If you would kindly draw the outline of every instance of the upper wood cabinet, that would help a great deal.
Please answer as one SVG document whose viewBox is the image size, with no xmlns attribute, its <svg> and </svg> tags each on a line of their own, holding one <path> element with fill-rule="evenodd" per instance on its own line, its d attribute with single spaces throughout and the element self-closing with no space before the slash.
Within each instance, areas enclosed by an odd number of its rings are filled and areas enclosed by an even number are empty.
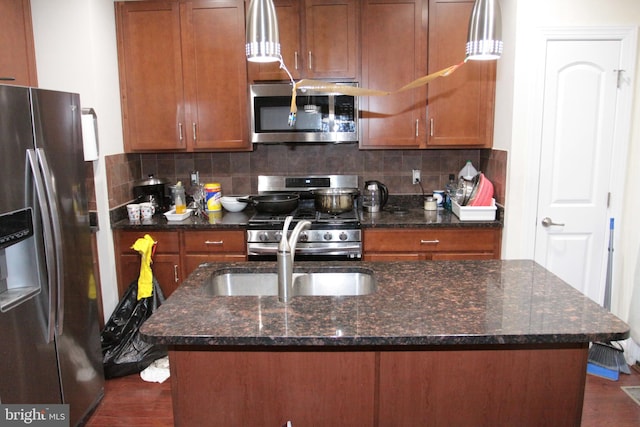
<svg viewBox="0 0 640 427">
<path fill-rule="evenodd" d="M 492 147 L 493 131 L 495 83 L 496 61 L 469 61 L 449 76 L 435 80 L 428 84 L 427 108 L 429 132 L 427 138 L 427 147 L 435 147 L 488 148 Z M 461 62 L 465 57 L 465 48 L 469 18 L 474 4 L 473 0 L 429 0 L 429 28 L 428 71 L 432 73 Z"/>
<path fill-rule="evenodd" d="M 426 0 L 362 0 L 362 44 L 361 48 L 362 64 L 362 86 L 371 89 L 394 91 L 417 78 L 426 75 L 427 67 L 427 43 Z M 369 149 L 382 148 L 423 148 L 426 140 L 426 87 L 421 87 L 403 93 L 386 96 L 360 97 L 361 129 L 360 147 Z"/>
<path fill-rule="evenodd" d="M 280 34 L 281 52 L 284 62 L 294 79 L 309 78 L 356 80 L 358 75 L 359 43 L 358 44 L 359 0 L 274 0 Z M 285 71 L 280 69 L 280 63 L 270 63 L 264 64 L 248 63 L 249 77 L 252 81 L 269 80 L 290 80 Z"/>
<path fill-rule="evenodd" d="M 194 151 L 202 150 L 215 151 L 250 150 L 251 146 L 248 136 L 246 62 L 244 52 L 245 27 L 244 2 L 240 0 L 195 0 L 179 1 L 116 2 L 118 48 L 125 148 L 126 152 L 169 150 Z"/>
<path fill-rule="evenodd" d="M 0 84 L 5 84 L 27 86 L 37 86 L 37 78 L 30 1 L 26 0 L 2 0 L 0 6 Z"/>
</svg>

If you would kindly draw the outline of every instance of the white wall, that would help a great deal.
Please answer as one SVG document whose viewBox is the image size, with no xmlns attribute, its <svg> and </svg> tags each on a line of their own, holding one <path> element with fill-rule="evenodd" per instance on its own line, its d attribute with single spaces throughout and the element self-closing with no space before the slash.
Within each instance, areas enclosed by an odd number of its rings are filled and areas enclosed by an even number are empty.
<svg viewBox="0 0 640 427">
<path fill-rule="evenodd" d="M 537 131 L 533 126 L 537 121 L 535 116 L 536 80 L 542 58 L 535 55 L 543 28 L 547 27 L 622 26 L 640 26 L 640 2 L 636 0 L 610 0 L 606 2 L 598 0 L 500 0 L 503 14 L 505 53 L 498 65 L 498 80 L 497 85 L 495 147 L 509 151 L 509 162 L 507 174 L 506 214 L 503 244 L 503 257 L 507 259 L 533 258 L 535 222 L 536 196 L 532 190 L 536 189 L 537 167 L 535 160 L 539 154 L 535 152 Z M 617 242 L 614 261 L 612 311 L 623 319 L 627 319 L 636 260 L 640 243 L 640 225 L 636 219 L 640 203 L 640 197 L 627 197 L 623 203 L 622 218 L 616 218 L 616 228 Z M 633 122 L 628 160 L 626 185 L 629 193 L 637 193 L 637 183 L 640 179 L 640 122 L 636 118 Z M 631 77 L 636 77 L 633 116 L 637 118 L 640 104 L 640 85 L 636 76 Z"/>
<path fill-rule="evenodd" d="M 104 156 L 123 152 L 116 44 L 113 0 L 31 0 L 32 13 L 39 87 L 80 93 L 82 107 L 93 107 L 98 117 L 99 160 L 93 162 L 99 223 L 98 241 L 103 303 L 106 318 L 110 315 L 118 300 L 112 235 L 109 220 L 108 197 Z"/>
</svg>

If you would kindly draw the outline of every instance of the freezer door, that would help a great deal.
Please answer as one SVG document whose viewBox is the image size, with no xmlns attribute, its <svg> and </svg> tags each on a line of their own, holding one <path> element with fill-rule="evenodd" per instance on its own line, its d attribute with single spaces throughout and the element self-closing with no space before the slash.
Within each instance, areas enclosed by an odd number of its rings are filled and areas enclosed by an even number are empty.
<svg viewBox="0 0 640 427">
<path fill-rule="evenodd" d="M 5 274 L 20 281 L 30 276 L 25 273 L 37 270 L 32 280 L 41 282 L 41 291 L 34 297 L 11 306 L 4 312 L 0 312 L 0 400 L 4 403 L 62 403 L 60 390 L 55 343 L 49 332 L 49 320 L 50 294 L 48 290 L 44 266 L 38 267 L 43 261 L 42 232 L 40 225 L 40 209 L 34 196 L 34 183 L 30 175 L 27 151 L 33 149 L 33 138 L 29 92 L 27 88 L 0 85 L 0 186 L 0 214 L 5 218 L 16 216 L 24 218 L 20 213 L 28 213 L 32 220 L 33 235 L 27 239 L 8 245 L 2 249 L 7 266 Z"/>
<path fill-rule="evenodd" d="M 32 88 L 32 107 L 34 116 L 35 144 L 43 174 L 51 211 L 50 218 L 56 242 L 56 253 L 59 263 L 60 282 L 58 295 L 57 332 L 56 338 L 63 397 L 63 402 L 70 405 L 71 426 L 83 418 L 102 397 L 104 385 L 95 282 L 93 275 L 89 222 L 85 184 L 85 163 L 83 158 L 80 99 L 77 94 L 65 93 Z"/>
</svg>

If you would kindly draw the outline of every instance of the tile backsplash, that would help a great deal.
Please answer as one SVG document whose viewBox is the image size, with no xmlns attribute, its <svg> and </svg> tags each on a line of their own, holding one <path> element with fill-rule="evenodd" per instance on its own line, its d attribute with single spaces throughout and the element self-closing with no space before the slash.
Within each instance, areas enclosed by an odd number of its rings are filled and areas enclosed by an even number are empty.
<svg viewBox="0 0 640 427">
<path fill-rule="evenodd" d="M 494 183 L 497 201 L 503 204 L 506 175 L 506 152 L 494 150 L 359 150 L 357 144 L 280 145 L 256 145 L 253 152 L 195 153 L 165 153 L 117 154 L 106 158 L 110 210 L 132 201 L 134 182 L 151 174 L 174 181 L 188 182 L 191 171 L 198 170 L 201 183 L 220 182 L 224 194 L 257 194 L 257 175 L 340 174 L 357 174 L 362 181 L 372 179 L 379 180 L 387 185 L 392 195 L 410 195 L 421 194 L 420 186 L 411 184 L 412 169 L 420 169 L 424 191 L 429 193 L 436 189 L 442 189 L 448 181 L 448 174 L 458 172 L 468 159 Z"/>
</svg>

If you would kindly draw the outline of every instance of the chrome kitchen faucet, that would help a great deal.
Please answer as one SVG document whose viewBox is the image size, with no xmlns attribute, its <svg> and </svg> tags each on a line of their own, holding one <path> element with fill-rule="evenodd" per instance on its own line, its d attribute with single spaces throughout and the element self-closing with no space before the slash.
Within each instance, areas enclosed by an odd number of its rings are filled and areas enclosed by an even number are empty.
<svg viewBox="0 0 640 427">
<path fill-rule="evenodd" d="M 288 302 L 293 292 L 293 267 L 295 252 L 299 235 L 302 230 L 310 227 L 312 222 L 305 220 L 299 221 L 292 232 L 290 237 L 287 241 L 287 234 L 289 226 L 294 216 L 286 216 L 281 239 L 277 253 L 278 277 L 278 295 L 281 302 Z"/>
</svg>

